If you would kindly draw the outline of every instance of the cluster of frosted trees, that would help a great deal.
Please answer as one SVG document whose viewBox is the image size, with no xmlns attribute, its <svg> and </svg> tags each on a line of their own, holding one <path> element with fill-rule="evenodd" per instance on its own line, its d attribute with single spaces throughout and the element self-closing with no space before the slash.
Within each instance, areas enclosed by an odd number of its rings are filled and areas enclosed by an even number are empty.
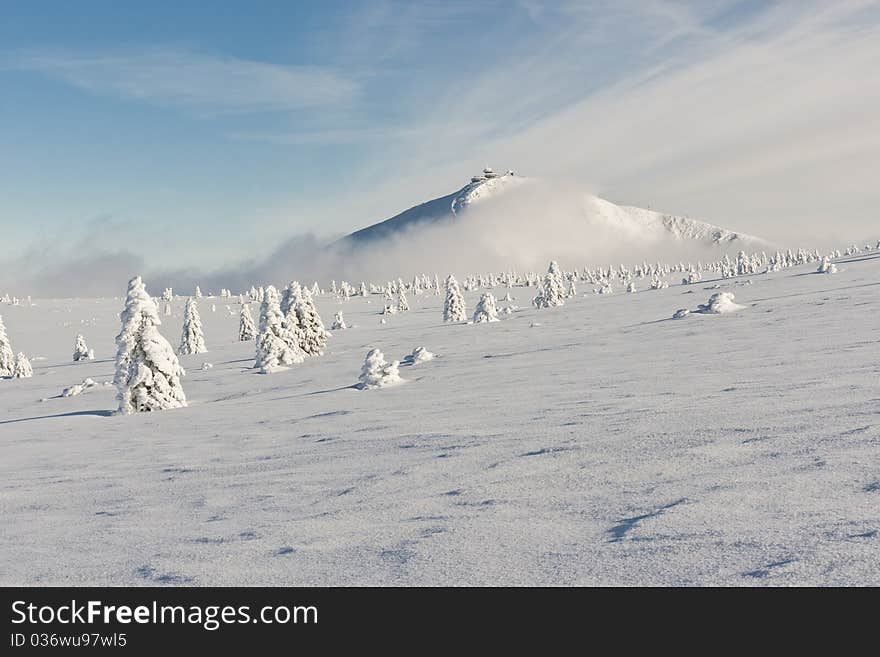
<svg viewBox="0 0 880 657">
<path fill-rule="evenodd" d="M 10 342 L 2 316 L 0 316 L 0 377 L 9 377 L 15 379 L 32 377 L 33 373 L 32 367 L 29 360 L 25 354 L 21 352 L 15 355 Z"/>
<path fill-rule="evenodd" d="M 880 248 L 880 241 L 876 247 L 851 245 L 843 252 L 837 250 L 822 256 L 818 250 L 778 251 L 774 254 L 740 252 L 733 258 L 727 255 L 714 262 L 666 264 L 644 262 L 629 268 L 624 265 L 565 271 L 553 260 L 545 274 L 506 272 L 468 275 L 460 282 L 450 273 L 442 286 L 437 275 L 419 274 L 409 282 L 400 278 L 381 284 L 331 281 L 330 292 L 341 302 L 357 296 L 383 295 L 383 314 L 406 312 L 410 307 L 410 295 L 444 294 L 443 322 L 480 324 L 499 321 L 499 313 L 509 314 L 516 306 L 499 307 L 492 288 L 534 287 L 537 291 L 531 303 L 540 310 L 563 306 L 566 300 L 577 296 L 577 284 L 591 285 L 595 294 L 611 294 L 617 285 L 633 294 L 640 287 L 657 290 L 669 287 L 669 277 L 679 274 L 682 285 L 693 285 L 707 277 L 724 278 L 773 272 L 794 266 L 818 262 L 819 273 L 835 273 L 833 259 Z M 151 298 L 139 276 L 130 281 L 117 344 L 115 384 L 121 413 L 152 411 L 187 406 L 181 380 L 186 375 L 173 348 L 159 331 L 158 301 L 165 301 L 165 315 L 170 315 L 173 290 L 166 287 L 159 300 Z M 255 287 L 237 297 L 240 303 L 238 341 L 255 341 L 255 367 L 266 374 L 322 354 L 330 334 L 325 328 L 313 298 L 323 292 L 317 282 L 309 288 L 294 281 L 280 291 L 273 286 Z M 203 353 L 207 350 L 197 301 L 204 296 L 197 285 L 192 296 L 186 300 L 178 353 L 182 355 Z M 380 350 L 374 348 L 368 353 L 359 379 L 362 389 L 380 388 L 400 382 L 398 361 L 387 362 Z M 14 353 L 0 316 L 0 377 L 22 378 L 33 375 L 30 363 L 24 353 Z M 73 361 L 93 360 L 94 356 L 83 335 L 75 336 Z M 479 299 L 470 318 L 466 307 L 464 292 L 480 291 Z M 341 309 L 336 312 L 330 329 L 343 330 L 348 328 Z M 429 352 L 419 347 L 407 363 L 421 362 Z M 259 303 L 258 324 L 251 313 L 250 302 Z M 229 299 L 236 295 L 223 287 L 219 297 Z M 18 304 L 18 300 L 5 294 L 1 303 Z M 514 301 L 509 290 L 500 301 Z"/>
<path fill-rule="evenodd" d="M 20 299 L 7 293 L 0 297 L 0 304 L 7 304 L 15 306 L 21 305 L 21 299 Z M 32 305 L 30 295 L 26 299 L 26 305 Z"/>
<path fill-rule="evenodd" d="M 323 355 L 323 350 L 330 335 L 326 329 L 315 305 L 311 291 L 294 280 L 284 290 L 283 294 L 279 296 L 277 289 L 271 285 L 265 288 L 260 310 L 259 329 L 256 338 L 256 356 L 255 365 L 262 373 L 270 373 L 284 367 L 303 362 L 306 357 Z"/>
</svg>

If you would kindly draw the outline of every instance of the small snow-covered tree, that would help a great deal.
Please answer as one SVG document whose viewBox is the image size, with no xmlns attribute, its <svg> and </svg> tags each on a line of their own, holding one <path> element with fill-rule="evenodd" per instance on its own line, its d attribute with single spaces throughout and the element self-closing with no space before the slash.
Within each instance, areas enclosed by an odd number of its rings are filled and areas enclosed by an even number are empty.
<svg viewBox="0 0 880 657">
<path fill-rule="evenodd" d="M 73 355 L 73 361 L 94 360 L 94 354 L 88 347 L 85 338 L 82 334 L 77 334 L 75 341 L 75 345 Z"/>
<path fill-rule="evenodd" d="M 401 285 L 398 292 L 398 299 L 397 310 L 401 312 L 409 310 L 409 306 L 407 297 L 404 290 Z"/>
<path fill-rule="evenodd" d="M 256 336 L 256 329 L 248 304 L 242 304 L 240 312 L 239 333 L 239 341 L 252 341 Z"/>
<path fill-rule="evenodd" d="M 125 308 L 121 314 L 122 328 L 116 338 L 117 352 L 114 382 L 118 390 L 119 412 L 123 414 L 161 410 L 186 406 L 186 398 L 179 379 L 186 375 L 171 346 L 157 328 L 161 323 L 155 303 L 147 293 L 139 275 L 129 282 Z"/>
<path fill-rule="evenodd" d="M 329 335 L 319 314 L 310 291 L 306 288 L 302 290 L 295 303 L 294 309 L 302 332 L 302 340 L 299 347 L 309 356 L 322 355 Z"/>
<path fill-rule="evenodd" d="M 11 376 L 13 372 L 15 360 L 15 355 L 13 351 L 7 334 L 5 325 L 0 315 L 0 377 L 5 376 Z"/>
<path fill-rule="evenodd" d="M 554 260 L 549 263 L 547 276 L 553 279 L 555 285 L 561 292 L 561 299 L 565 300 L 566 294 L 564 280 L 564 276 L 557 262 Z"/>
<path fill-rule="evenodd" d="M 341 310 L 335 313 L 333 322 L 331 326 L 331 330 L 344 330 L 348 328 L 345 322 L 342 311 Z"/>
<path fill-rule="evenodd" d="M 547 308 L 560 306 L 564 305 L 564 300 L 565 294 L 562 282 L 559 277 L 549 271 L 545 276 L 537 294 L 532 303 L 538 308 Z"/>
<path fill-rule="evenodd" d="M 202 293 L 198 284 L 195 288 L 194 296 L 197 300 L 203 297 Z"/>
<path fill-rule="evenodd" d="M 203 330 L 198 310 L 197 301 L 193 298 L 188 298 L 185 306 L 182 332 L 179 353 L 184 355 L 204 353 L 207 351 L 204 339 Z"/>
<path fill-rule="evenodd" d="M 33 371 L 29 360 L 24 353 L 19 352 L 17 355 L 12 374 L 12 378 L 28 378 L 33 376 Z"/>
<path fill-rule="evenodd" d="M 281 312 L 278 293 L 275 287 L 270 285 L 264 291 L 260 314 L 259 331 L 256 342 L 256 354 L 255 367 L 259 368 L 262 373 L 268 374 L 283 366 L 299 363 L 304 360 L 304 355 L 295 342 L 290 339 L 288 331 L 284 324 L 284 318 Z"/>
<path fill-rule="evenodd" d="M 817 270 L 818 273 L 833 274 L 837 273 L 837 267 L 826 255 L 822 260 L 820 265 Z"/>
<path fill-rule="evenodd" d="M 445 281 L 446 293 L 443 315 L 444 322 L 461 322 L 466 321 L 466 313 L 464 299 L 458 283 L 454 276 L 450 274 Z"/>
<path fill-rule="evenodd" d="M 291 281 L 285 288 L 281 296 L 280 305 L 280 309 L 283 316 L 287 316 L 292 308 L 293 308 L 297 300 L 301 295 L 302 289 L 298 281 Z"/>
<path fill-rule="evenodd" d="M 499 320 L 496 307 L 496 302 L 494 297 L 489 291 L 482 294 L 476 308 L 473 317 L 473 323 L 495 322 Z"/>
<path fill-rule="evenodd" d="M 383 353 L 378 349 L 374 347 L 367 355 L 359 379 L 361 389 L 373 389 L 386 387 L 401 382 L 402 380 L 399 375 L 399 364 L 397 360 L 390 363 L 386 362 Z"/>
<path fill-rule="evenodd" d="M 165 303 L 164 308 L 164 315 L 167 316 L 171 316 L 172 312 L 171 306 L 170 303 Z"/>
</svg>

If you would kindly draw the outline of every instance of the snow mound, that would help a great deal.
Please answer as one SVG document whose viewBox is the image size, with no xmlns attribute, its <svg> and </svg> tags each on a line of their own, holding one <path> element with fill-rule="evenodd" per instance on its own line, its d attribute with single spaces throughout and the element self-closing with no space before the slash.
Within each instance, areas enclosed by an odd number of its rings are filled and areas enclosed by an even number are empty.
<svg viewBox="0 0 880 657">
<path fill-rule="evenodd" d="M 411 354 L 410 354 L 405 357 L 403 362 L 410 365 L 415 365 L 430 361 L 435 358 L 435 354 L 427 350 L 426 348 L 419 346 L 414 349 Z"/>
<path fill-rule="evenodd" d="M 359 378 L 361 390 L 384 388 L 402 383 L 403 381 L 399 375 L 399 361 L 394 361 L 390 363 L 386 362 L 383 354 L 379 349 L 375 348 L 368 352 Z"/>
<path fill-rule="evenodd" d="M 69 397 L 76 396 L 91 388 L 102 386 L 112 386 L 112 382 L 106 382 L 99 384 L 90 378 L 85 378 L 81 383 L 75 384 L 63 390 L 61 394 L 62 397 Z"/>
<path fill-rule="evenodd" d="M 734 302 L 735 295 L 730 292 L 719 292 L 711 295 L 706 304 L 701 304 L 695 312 L 706 314 L 723 314 L 733 312 L 744 308 L 745 307 Z"/>
</svg>

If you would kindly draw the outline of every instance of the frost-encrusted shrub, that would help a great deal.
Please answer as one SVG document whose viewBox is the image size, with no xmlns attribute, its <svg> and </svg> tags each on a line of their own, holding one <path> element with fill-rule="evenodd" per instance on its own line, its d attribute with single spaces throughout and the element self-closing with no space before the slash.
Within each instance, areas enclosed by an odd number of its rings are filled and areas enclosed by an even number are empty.
<svg viewBox="0 0 880 657">
<path fill-rule="evenodd" d="M 361 389 L 373 389 L 386 387 L 400 383 L 402 380 L 399 375 L 399 364 L 397 360 L 390 363 L 386 362 L 383 354 L 379 349 L 375 348 L 367 353 L 359 380 Z"/>
<path fill-rule="evenodd" d="M 651 280 L 650 287 L 651 290 L 665 289 L 669 287 L 668 282 L 662 279 L 656 274 L 654 274 Z"/>
<path fill-rule="evenodd" d="M 488 292 L 482 294 L 475 310 L 473 317 L 473 323 L 495 322 L 499 320 L 494 296 Z"/>
<path fill-rule="evenodd" d="M 838 272 L 837 267 L 826 255 L 823 259 L 820 265 L 817 270 L 817 273 L 830 274 L 834 274 Z"/>
<path fill-rule="evenodd" d="M 202 325 L 198 309 L 197 301 L 193 298 L 188 298 L 185 306 L 182 332 L 179 350 L 179 353 L 184 355 L 204 353 L 207 352 L 204 337 Z"/>
<path fill-rule="evenodd" d="M 94 352 L 88 348 L 85 338 L 82 334 L 77 334 L 75 338 L 75 345 L 73 355 L 73 360 L 76 362 L 84 360 L 94 360 Z"/>
<path fill-rule="evenodd" d="M 445 283 L 446 287 L 446 294 L 443 315 L 444 322 L 462 322 L 466 321 L 466 314 L 464 300 L 460 287 L 454 275 L 450 274 L 447 278 Z"/>
<path fill-rule="evenodd" d="M 249 304 L 242 304 L 240 313 L 238 341 L 250 341 L 255 339 L 256 335 L 256 329 L 252 315 L 251 315 Z"/>
<path fill-rule="evenodd" d="M 334 316 L 334 319 L 331 325 L 331 330 L 344 330 L 348 328 L 347 324 L 345 322 L 342 311 L 337 311 Z"/>
<path fill-rule="evenodd" d="M 156 304 L 148 294 L 139 275 L 129 282 L 125 307 L 121 315 L 122 328 L 116 338 L 117 350 L 114 383 L 118 388 L 119 413 L 126 414 L 162 410 L 186 406 L 186 399 L 180 380 L 185 374 L 170 344 L 160 333 L 157 327 L 161 325 Z"/>
</svg>

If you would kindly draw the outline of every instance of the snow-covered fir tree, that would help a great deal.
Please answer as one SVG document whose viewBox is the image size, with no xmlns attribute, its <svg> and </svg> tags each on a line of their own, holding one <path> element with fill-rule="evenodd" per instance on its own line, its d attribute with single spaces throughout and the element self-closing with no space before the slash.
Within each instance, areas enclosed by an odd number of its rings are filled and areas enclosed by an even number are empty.
<svg viewBox="0 0 880 657">
<path fill-rule="evenodd" d="M 19 352 L 16 357 L 12 374 L 12 378 L 28 378 L 33 376 L 33 371 L 29 360 L 24 353 Z"/>
<path fill-rule="evenodd" d="M 345 322 L 342 311 L 336 312 L 331 326 L 331 330 L 344 330 L 348 328 Z"/>
<path fill-rule="evenodd" d="M 239 341 L 250 341 L 255 339 L 256 335 L 256 328 L 248 304 L 242 304 L 240 312 L 239 331 Z"/>
<path fill-rule="evenodd" d="M 185 306 L 182 332 L 179 350 L 179 353 L 184 355 L 204 353 L 207 352 L 197 302 L 194 298 L 188 298 Z"/>
<path fill-rule="evenodd" d="M 383 353 L 378 349 L 374 347 L 367 355 L 359 379 L 361 389 L 373 389 L 386 387 L 401 382 L 402 380 L 399 375 L 399 364 L 397 360 L 390 363 L 386 362 Z"/>
<path fill-rule="evenodd" d="M 562 281 L 559 277 L 549 271 L 545 276 L 536 296 L 532 301 L 533 305 L 538 308 L 547 308 L 556 307 L 564 305 L 565 294 Z"/>
<path fill-rule="evenodd" d="M 564 282 L 564 276 L 557 262 L 554 260 L 549 263 L 547 275 L 549 277 L 554 281 L 554 286 L 561 290 L 561 296 L 560 298 L 564 300 L 566 296 L 566 292 Z"/>
<path fill-rule="evenodd" d="M 319 314 L 310 291 L 306 288 L 302 290 L 294 306 L 299 325 L 302 330 L 302 336 L 300 347 L 305 354 L 311 356 L 322 355 L 329 335 Z"/>
<path fill-rule="evenodd" d="M 194 296 L 197 300 L 203 297 L 202 292 L 198 284 L 195 288 Z"/>
<path fill-rule="evenodd" d="M 443 318 L 444 322 L 462 322 L 467 320 L 464 299 L 460 287 L 453 274 L 449 274 L 445 282 L 446 294 L 444 305 Z"/>
<path fill-rule="evenodd" d="M 397 310 L 400 312 L 408 311 L 409 309 L 408 299 L 402 286 L 398 290 L 398 297 Z"/>
<path fill-rule="evenodd" d="M 280 367 L 302 362 L 304 355 L 296 343 L 289 338 L 288 331 L 284 325 L 284 318 L 280 309 L 280 303 L 276 287 L 269 285 L 264 291 L 260 314 L 259 331 L 256 342 L 256 354 L 255 367 L 260 369 L 261 373 L 271 373 Z"/>
<path fill-rule="evenodd" d="M 5 325 L 0 315 L 0 377 L 11 376 L 13 372 L 15 360 L 15 355 L 13 351 L 7 334 Z"/>
<path fill-rule="evenodd" d="M 73 360 L 76 362 L 84 360 L 94 360 L 94 353 L 88 348 L 85 337 L 81 334 L 77 334 L 75 338 L 75 345 L 73 355 Z"/>
<path fill-rule="evenodd" d="M 164 315 L 167 316 L 171 316 L 172 312 L 171 306 L 170 303 L 165 303 L 164 306 Z"/>
<path fill-rule="evenodd" d="M 291 281 L 286 287 L 281 295 L 280 308 L 282 315 L 287 316 L 295 304 L 302 294 L 302 289 L 298 281 Z"/>
<path fill-rule="evenodd" d="M 161 323 L 155 302 L 147 293 L 139 275 L 129 282 L 125 307 L 121 315 L 122 328 L 116 338 L 117 350 L 114 382 L 118 389 L 119 412 L 123 414 L 162 410 L 186 406 L 186 399 L 180 380 L 185 374 L 171 346 L 157 328 Z"/>
<path fill-rule="evenodd" d="M 474 311 L 473 320 L 474 323 L 494 322 L 499 321 L 496 305 L 495 297 L 489 292 L 484 292 L 481 297 Z"/>
</svg>

